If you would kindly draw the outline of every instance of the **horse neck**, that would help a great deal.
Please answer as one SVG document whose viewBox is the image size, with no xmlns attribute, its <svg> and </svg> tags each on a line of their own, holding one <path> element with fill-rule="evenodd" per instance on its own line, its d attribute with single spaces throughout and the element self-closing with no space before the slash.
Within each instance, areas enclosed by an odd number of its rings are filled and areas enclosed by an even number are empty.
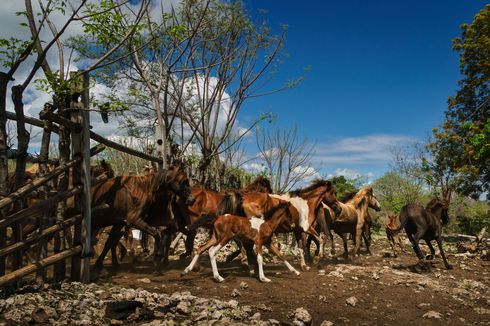
<svg viewBox="0 0 490 326">
<path fill-rule="evenodd" d="M 282 224 L 285 219 L 285 216 L 286 212 L 284 211 L 283 210 L 282 214 L 276 213 L 270 218 L 264 222 L 268 224 L 272 231 L 273 232 L 277 229 L 280 224 Z"/>
<path fill-rule="evenodd" d="M 307 192 L 302 193 L 301 192 L 299 196 L 307 201 L 309 208 L 309 209 L 314 211 L 315 209 L 319 204 L 326 190 L 322 191 L 318 188 L 311 190 Z"/>
<path fill-rule="evenodd" d="M 357 209 L 364 218 L 366 215 L 368 210 L 369 202 L 366 200 L 364 200 L 357 208 Z"/>
</svg>

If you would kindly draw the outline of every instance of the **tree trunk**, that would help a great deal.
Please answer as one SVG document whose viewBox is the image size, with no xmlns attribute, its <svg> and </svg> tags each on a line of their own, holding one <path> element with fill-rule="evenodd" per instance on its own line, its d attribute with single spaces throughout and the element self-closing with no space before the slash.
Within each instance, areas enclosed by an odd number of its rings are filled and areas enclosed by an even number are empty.
<svg viewBox="0 0 490 326">
<path fill-rule="evenodd" d="M 16 163 L 15 180 L 14 189 L 17 189 L 23 185 L 25 181 L 26 160 L 30 135 L 25 128 L 23 100 L 23 86 L 17 85 L 12 88 L 12 100 L 14 104 L 14 107 L 17 118 L 17 130 L 18 152 Z M 17 222 L 12 225 L 14 242 L 19 242 L 23 241 L 22 226 L 22 222 Z M 22 267 L 23 250 L 20 250 L 13 255 L 13 269 L 16 270 Z M 25 199 L 16 200 L 15 209 L 19 210 L 23 208 L 23 203 Z"/>
<path fill-rule="evenodd" d="M 59 131 L 59 158 L 61 166 L 70 160 L 70 129 L 60 124 Z M 54 237 L 54 253 L 56 254 L 63 251 L 65 248 L 65 231 L 61 231 Z M 56 282 L 64 279 L 66 274 L 66 266 L 65 261 L 61 261 L 54 265 L 54 274 Z M 58 191 L 64 191 L 68 189 L 68 172 L 66 172 L 62 174 L 61 173 L 58 184 Z M 62 201 L 57 205 L 56 221 L 63 221 L 66 208 L 66 202 Z M 68 106 L 65 97 L 63 103 L 58 102 L 56 105 L 60 116 L 69 119 L 69 113 L 64 109 Z M 66 234 L 70 232 L 70 230 L 66 230 Z"/>
</svg>

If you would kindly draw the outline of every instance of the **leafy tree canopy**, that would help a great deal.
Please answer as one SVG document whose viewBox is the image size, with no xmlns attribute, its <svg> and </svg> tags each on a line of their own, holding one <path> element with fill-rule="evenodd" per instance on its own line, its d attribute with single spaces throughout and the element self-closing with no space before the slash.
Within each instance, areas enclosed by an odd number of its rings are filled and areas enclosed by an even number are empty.
<svg viewBox="0 0 490 326">
<path fill-rule="evenodd" d="M 464 78 L 459 81 L 459 89 L 454 96 L 449 98 L 444 124 L 439 128 L 434 130 L 435 140 L 430 147 L 436 157 L 444 157 L 450 169 L 461 176 L 461 182 L 458 189 L 463 193 L 476 197 L 483 192 L 490 190 L 490 56 L 490 5 L 486 5 L 474 18 L 472 24 L 462 24 L 462 36 L 453 40 L 454 48 L 460 54 L 460 70 Z"/>
</svg>

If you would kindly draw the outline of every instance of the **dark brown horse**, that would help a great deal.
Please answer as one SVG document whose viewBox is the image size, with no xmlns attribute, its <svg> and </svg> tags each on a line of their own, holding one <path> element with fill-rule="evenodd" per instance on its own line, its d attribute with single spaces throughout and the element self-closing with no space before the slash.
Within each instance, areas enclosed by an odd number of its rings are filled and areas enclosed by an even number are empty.
<svg viewBox="0 0 490 326">
<path fill-rule="evenodd" d="M 400 215 L 400 227 L 391 230 L 395 233 L 405 229 L 407 235 L 417 256 L 421 260 L 425 259 L 419 246 L 420 239 L 424 239 L 430 250 L 431 254 L 426 257 L 430 260 L 435 257 L 435 251 L 431 243 L 432 240 L 436 240 L 445 266 L 448 270 L 453 268 L 448 262 L 442 246 L 442 225 L 447 225 L 449 218 L 447 205 L 442 200 L 434 199 L 427 204 L 426 208 L 418 204 L 408 204 L 401 208 Z"/>
<path fill-rule="evenodd" d="M 176 164 L 164 171 L 142 176 L 119 176 L 108 180 L 103 183 L 92 188 L 92 206 L 107 204 L 109 209 L 97 211 L 92 217 L 92 229 L 95 231 L 101 228 L 113 226 L 103 249 L 97 260 L 96 265 L 99 269 L 103 267 L 103 261 L 109 249 L 115 248 L 123 234 L 121 231 L 124 226 L 134 227 L 148 233 L 154 237 L 156 242 L 163 244 L 163 248 L 170 243 L 171 232 L 176 229 L 176 222 L 171 212 L 171 206 L 178 196 L 184 199 L 185 203 L 189 205 L 193 203 L 195 199 L 192 193 L 187 175 L 182 167 Z M 155 258 L 163 256 L 166 262 L 168 251 L 161 253 L 161 246 L 156 244 Z M 117 258 L 113 257 L 113 263 L 117 263 Z"/>
</svg>

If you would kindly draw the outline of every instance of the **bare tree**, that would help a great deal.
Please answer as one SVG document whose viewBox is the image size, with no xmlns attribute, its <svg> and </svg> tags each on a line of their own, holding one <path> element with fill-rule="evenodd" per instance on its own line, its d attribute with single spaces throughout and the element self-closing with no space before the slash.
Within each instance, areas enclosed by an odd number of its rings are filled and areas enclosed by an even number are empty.
<svg viewBox="0 0 490 326">
<path fill-rule="evenodd" d="M 458 175 L 451 171 L 446 163 L 448 159 L 437 155 L 433 155 L 433 151 L 429 146 L 432 142 L 430 139 L 425 142 L 419 142 L 403 147 L 395 147 L 391 149 L 393 157 L 393 163 L 395 170 L 403 176 L 413 181 L 417 184 L 428 187 L 430 192 L 437 194 L 440 198 L 444 200 L 449 204 L 460 180 Z"/>
<path fill-rule="evenodd" d="M 314 145 L 309 145 L 306 137 L 299 141 L 296 125 L 294 128 L 269 130 L 261 133 L 257 127 L 256 132 L 256 141 L 260 158 L 265 162 L 266 172 L 271 181 L 274 192 L 281 193 L 291 190 L 299 182 L 312 177 L 316 174 L 315 170 L 311 167 L 311 158 Z"/>
</svg>

